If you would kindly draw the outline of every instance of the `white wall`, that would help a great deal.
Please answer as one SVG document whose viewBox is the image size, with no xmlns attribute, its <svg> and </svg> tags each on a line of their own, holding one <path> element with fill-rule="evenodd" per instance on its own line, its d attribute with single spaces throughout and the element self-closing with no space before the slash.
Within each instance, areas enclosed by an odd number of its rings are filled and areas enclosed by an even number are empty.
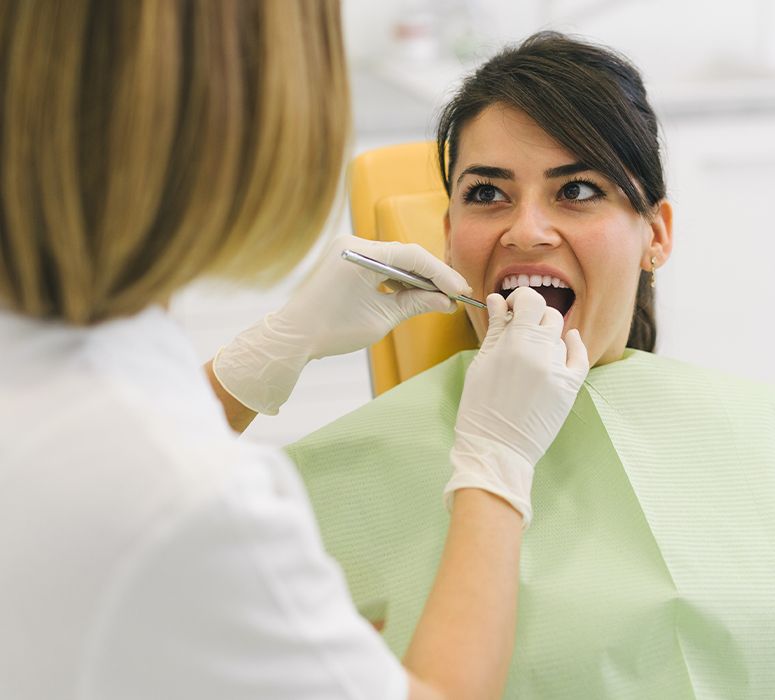
<svg viewBox="0 0 775 700">
<path fill-rule="evenodd" d="M 676 209 L 675 252 L 659 277 L 660 349 L 661 353 L 754 378 L 775 383 L 773 308 L 775 301 L 771 269 L 775 254 L 775 221 L 772 215 L 775 187 L 775 113 L 735 116 L 703 120 L 676 120 L 666 124 L 671 197 Z"/>
<path fill-rule="evenodd" d="M 505 43 L 517 41 L 536 30 L 547 28 L 579 33 L 623 49 L 651 79 L 666 80 L 769 71 L 775 68 L 775 8 L 772 0 L 740 0 L 712 3 L 705 0 L 393 0 L 343 0 L 343 13 L 349 55 L 355 63 L 374 63 L 397 53 L 397 43 L 393 37 L 395 25 L 410 22 L 420 15 L 432 15 L 435 20 L 435 34 L 449 46 L 463 31 L 472 34 L 477 46 L 475 53 L 484 55 Z"/>
</svg>

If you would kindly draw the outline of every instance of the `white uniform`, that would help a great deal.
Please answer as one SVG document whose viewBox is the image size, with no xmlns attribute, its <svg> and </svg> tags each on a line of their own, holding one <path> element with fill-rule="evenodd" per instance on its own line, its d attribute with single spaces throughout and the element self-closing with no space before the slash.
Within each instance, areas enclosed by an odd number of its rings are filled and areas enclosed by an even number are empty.
<svg viewBox="0 0 775 700">
<path fill-rule="evenodd" d="M 229 428 L 190 345 L 164 312 L 154 307 L 137 316 L 86 329 L 28 320 L 0 311 L 0 696 L 4 700 L 221 700 L 363 698 L 371 700 L 406 698 L 407 675 L 374 630 L 355 612 L 338 566 L 324 553 L 308 501 L 292 464 L 280 451 L 244 444 Z"/>
</svg>

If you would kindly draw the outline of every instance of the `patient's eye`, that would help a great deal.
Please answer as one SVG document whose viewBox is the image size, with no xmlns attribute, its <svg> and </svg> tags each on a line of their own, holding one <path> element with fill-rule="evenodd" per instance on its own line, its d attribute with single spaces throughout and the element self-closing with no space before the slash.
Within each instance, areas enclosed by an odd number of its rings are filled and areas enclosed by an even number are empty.
<svg viewBox="0 0 775 700">
<path fill-rule="evenodd" d="M 574 180 L 563 185 L 558 194 L 558 199 L 565 200 L 583 202 L 592 201 L 606 196 L 603 190 L 599 186 L 592 182 L 587 180 Z"/>
<path fill-rule="evenodd" d="M 465 202 L 475 204 L 486 205 L 507 200 L 505 196 L 492 182 L 476 182 L 469 186 L 464 195 Z"/>
</svg>

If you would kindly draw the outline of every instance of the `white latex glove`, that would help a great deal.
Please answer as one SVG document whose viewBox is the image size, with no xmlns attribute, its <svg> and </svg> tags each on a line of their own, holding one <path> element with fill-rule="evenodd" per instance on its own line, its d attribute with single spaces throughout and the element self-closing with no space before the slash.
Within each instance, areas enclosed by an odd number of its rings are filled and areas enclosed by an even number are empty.
<svg viewBox="0 0 775 700">
<path fill-rule="evenodd" d="M 567 417 L 589 369 L 587 353 L 577 330 L 570 330 L 562 340 L 563 319 L 559 311 L 546 305 L 544 298 L 534 290 L 523 286 L 517 289 L 505 301 L 500 294 L 488 295 L 489 329 L 480 350 L 467 371 L 455 429 L 455 439 L 451 453 L 452 476 L 444 491 L 446 506 L 451 509 L 454 492 L 458 489 L 471 487 L 486 490 L 503 498 L 522 514 L 524 526 L 528 526 L 532 517 L 530 494 L 535 466 L 554 440 Z"/>
<path fill-rule="evenodd" d="M 354 351 L 375 343 L 406 318 L 426 312 L 454 312 L 457 304 L 444 294 L 466 294 L 471 291 L 463 277 L 419 245 L 371 241 L 351 236 L 342 236 L 332 241 L 314 270 L 283 308 L 240 334 L 218 352 L 213 362 L 213 372 L 225 389 L 244 405 L 260 413 L 274 415 L 289 396 L 302 370 L 309 360 Z M 445 293 L 406 289 L 392 293 L 380 292 L 377 287 L 387 280 L 384 276 L 341 259 L 341 251 L 347 248 L 430 279 Z"/>
</svg>

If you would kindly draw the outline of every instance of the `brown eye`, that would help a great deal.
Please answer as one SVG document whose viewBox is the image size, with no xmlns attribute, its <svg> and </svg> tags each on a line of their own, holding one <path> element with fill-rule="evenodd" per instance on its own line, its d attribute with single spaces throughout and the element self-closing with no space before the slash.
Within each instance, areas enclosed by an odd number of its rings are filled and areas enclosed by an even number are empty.
<svg viewBox="0 0 775 700">
<path fill-rule="evenodd" d="M 479 187 L 475 195 L 475 200 L 482 202 L 491 202 L 495 200 L 496 194 L 496 190 L 494 186 L 490 185 L 484 185 Z"/>
<path fill-rule="evenodd" d="M 578 199 L 581 189 L 579 183 L 569 183 L 563 187 L 563 197 L 566 199 Z"/>
<path fill-rule="evenodd" d="M 562 186 L 558 194 L 559 199 L 568 201 L 583 202 L 593 201 L 606 196 L 601 188 L 592 182 L 577 180 L 568 183 Z"/>
<path fill-rule="evenodd" d="M 505 195 L 494 185 L 486 183 L 476 183 L 465 192 L 464 199 L 467 203 L 482 205 L 488 205 L 494 203 L 506 201 Z"/>
</svg>

